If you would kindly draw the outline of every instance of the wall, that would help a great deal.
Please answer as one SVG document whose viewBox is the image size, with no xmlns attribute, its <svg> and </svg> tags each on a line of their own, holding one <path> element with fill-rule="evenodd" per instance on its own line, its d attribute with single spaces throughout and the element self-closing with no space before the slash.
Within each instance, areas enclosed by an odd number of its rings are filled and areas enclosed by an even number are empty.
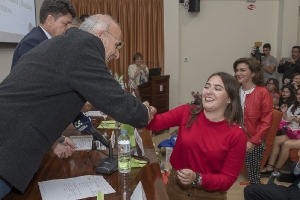
<svg viewBox="0 0 300 200">
<path fill-rule="evenodd" d="M 191 13 L 180 4 L 179 5 L 179 57 L 172 57 L 177 61 L 179 58 L 178 79 L 179 87 L 174 89 L 178 91 L 178 104 L 183 104 L 192 101 L 191 91 L 201 91 L 208 77 L 213 73 L 219 71 L 224 71 L 233 74 L 232 65 L 235 60 L 241 57 L 249 57 L 252 47 L 256 41 L 267 42 L 272 45 L 272 49 L 271 54 L 278 58 L 284 55 L 290 55 L 291 46 L 295 45 L 297 41 L 298 11 L 299 5 L 299 0 L 260 0 L 254 3 L 255 9 L 251 10 L 247 9 L 248 3 L 244 0 L 200 0 L 200 13 Z M 171 52 L 167 51 L 165 53 L 166 57 L 171 57 L 174 52 L 176 52 L 177 40 L 173 40 L 174 46 Z M 165 8 L 177 3 L 172 0 L 165 0 Z M 173 70 L 173 65 L 169 65 L 166 60 L 165 68 L 167 72 Z M 176 22 L 177 12 L 169 12 L 164 14 L 171 18 L 172 13 Z M 165 37 L 167 49 L 167 44 L 172 44 L 170 36 L 166 35 Z M 184 57 L 188 57 L 188 62 L 184 62 Z M 165 18 L 165 24 L 169 22 Z M 278 48 L 277 43 L 281 43 Z M 170 104 L 171 108 L 175 106 Z M 281 9 L 278 4 L 282 5 Z M 174 98 L 171 94 L 170 98 Z M 283 28 L 281 32 L 278 31 Z"/>
<path fill-rule="evenodd" d="M 13 56 L 14 48 L 0 48 L 0 82 L 9 74 L 11 65 L 12 58 Z M 39 23 L 39 12 L 41 5 L 43 1 L 44 0 L 35 0 L 36 8 L 36 21 L 38 25 Z"/>
</svg>

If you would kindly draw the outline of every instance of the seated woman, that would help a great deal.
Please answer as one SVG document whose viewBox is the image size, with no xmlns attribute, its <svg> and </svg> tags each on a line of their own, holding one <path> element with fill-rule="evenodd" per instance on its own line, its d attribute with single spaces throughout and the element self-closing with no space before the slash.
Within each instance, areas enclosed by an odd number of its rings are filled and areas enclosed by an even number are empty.
<svg viewBox="0 0 300 200">
<path fill-rule="evenodd" d="M 129 65 L 128 70 L 129 79 L 128 86 L 131 88 L 129 89 L 133 89 L 137 88 L 137 86 L 143 83 L 148 81 L 149 71 L 148 67 L 146 65 L 142 64 L 143 59 L 143 55 L 142 54 L 138 52 L 139 53 L 134 54 L 133 59 L 134 64 Z"/>
<path fill-rule="evenodd" d="M 280 108 L 283 113 L 283 119 L 289 122 L 290 122 L 290 124 L 286 126 L 286 134 L 284 135 L 276 136 L 275 139 L 273 148 L 271 152 L 267 167 L 262 169 L 261 172 L 262 175 L 270 175 L 273 170 L 277 171 L 281 168 L 288 158 L 289 157 L 289 153 L 291 149 L 300 149 L 300 124 L 299 126 L 300 120 L 300 87 L 298 90 L 297 88 L 296 98 L 293 105 L 288 108 L 287 104 L 283 104 Z"/>
<path fill-rule="evenodd" d="M 226 199 L 226 192 L 237 179 L 245 158 L 246 150 L 247 136 L 243 129 L 239 124 L 242 123 L 242 110 L 239 97 L 239 89 L 240 85 L 234 77 L 224 72 L 219 72 L 210 76 L 203 89 L 201 94 L 192 92 L 195 99 L 193 103 L 180 106 L 167 112 L 160 114 L 156 114 L 152 120 L 146 128 L 152 130 L 158 131 L 179 125 L 179 129 L 176 143 L 170 158 L 170 162 L 173 168 L 170 174 L 167 186 L 166 186 L 169 198 L 173 200 L 180 199 L 186 199 L 188 195 L 190 199 L 214 199 L 219 196 L 219 199 Z"/>
<path fill-rule="evenodd" d="M 280 106 L 284 104 L 287 104 L 288 108 L 289 107 L 292 105 L 295 98 L 294 91 L 291 87 L 292 86 L 283 86 L 282 89 L 282 93 L 279 99 L 279 101 L 275 99 L 274 101 L 273 99 L 274 108 L 278 110 L 280 110 Z"/>
<path fill-rule="evenodd" d="M 300 73 L 295 73 L 294 75 L 293 73 L 293 77 L 291 85 L 294 90 L 294 94 L 295 92 L 299 87 L 300 89 Z"/>
<path fill-rule="evenodd" d="M 279 85 L 278 80 L 274 78 L 271 78 L 267 80 L 266 85 L 267 90 L 269 91 L 273 101 L 274 108 L 275 108 L 276 102 L 279 101 L 280 96 L 279 93 Z"/>
</svg>

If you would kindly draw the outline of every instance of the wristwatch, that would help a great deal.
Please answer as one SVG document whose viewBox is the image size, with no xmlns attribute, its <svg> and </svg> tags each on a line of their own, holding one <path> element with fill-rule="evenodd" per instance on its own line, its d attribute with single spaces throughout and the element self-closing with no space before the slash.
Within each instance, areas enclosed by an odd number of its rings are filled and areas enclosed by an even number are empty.
<svg viewBox="0 0 300 200">
<path fill-rule="evenodd" d="M 194 186 L 192 187 L 199 186 L 200 186 L 202 182 L 202 177 L 199 173 L 195 172 L 196 176 L 196 177 L 192 184 Z"/>
</svg>

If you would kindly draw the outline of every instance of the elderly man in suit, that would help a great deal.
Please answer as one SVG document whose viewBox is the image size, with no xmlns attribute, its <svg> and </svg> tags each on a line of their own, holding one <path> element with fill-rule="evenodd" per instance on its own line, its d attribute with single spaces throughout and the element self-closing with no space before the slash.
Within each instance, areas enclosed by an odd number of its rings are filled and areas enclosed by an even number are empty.
<svg viewBox="0 0 300 200">
<path fill-rule="evenodd" d="M 74 28 L 69 28 L 64 35 L 55 37 L 40 44 L 20 58 L 11 72 L 0 84 L 0 158 L 1 162 L 0 173 L 0 199 L 8 193 L 12 187 L 23 193 L 38 168 L 43 156 L 51 147 L 60 158 L 70 157 L 76 148 L 69 138 L 66 138 L 62 144 L 57 143 L 62 132 L 77 116 L 87 100 L 117 121 L 139 128 L 145 127 L 153 117 L 152 108 L 140 102 L 132 95 L 123 90 L 118 82 L 112 78 L 106 63 L 110 60 L 119 58 L 119 50 L 122 46 L 120 26 L 108 15 L 95 15 L 90 17 L 81 25 L 80 29 Z"/>
<path fill-rule="evenodd" d="M 40 14 L 39 18 L 40 22 L 39 26 L 34 28 L 20 41 L 15 50 L 12 61 L 11 70 L 15 64 L 22 55 L 26 53 L 39 44 L 43 41 L 51 38 L 58 35 L 63 35 L 72 22 L 72 17 L 76 16 L 75 10 L 69 0 L 44 0 L 40 10 Z"/>
<path fill-rule="evenodd" d="M 291 170 L 294 175 L 298 176 L 298 179 L 294 182 L 288 187 L 283 186 L 279 185 L 273 185 L 269 184 L 265 185 L 250 185 L 244 188 L 244 194 L 245 200 L 299 200 L 300 198 L 300 149 L 298 153 L 299 157 L 299 161 L 292 164 Z"/>
</svg>

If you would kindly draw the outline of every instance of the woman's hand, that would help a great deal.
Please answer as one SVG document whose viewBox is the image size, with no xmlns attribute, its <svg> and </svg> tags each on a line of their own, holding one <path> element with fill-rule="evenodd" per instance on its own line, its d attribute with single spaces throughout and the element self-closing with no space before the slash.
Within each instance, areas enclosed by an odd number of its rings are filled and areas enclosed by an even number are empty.
<svg viewBox="0 0 300 200">
<path fill-rule="evenodd" d="M 195 171 L 194 173 L 192 170 L 188 169 L 182 169 L 177 171 L 177 176 L 181 183 L 185 185 L 189 185 L 192 184 L 196 177 Z"/>
<path fill-rule="evenodd" d="M 247 151 L 248 152 L 252 152 L 255 147 L 255 145 L 250 142 L 247 142 L 246 152 Z"/>
<path fill-rule="evenodd" d="M 298 118 L 295 116 L 291 116 L 289 117 L 288 117 L 286 121 L 291 122 L 293 120 L 295 120 L 298 124 L 299 122 L 299 118 Z"/>
</svg>

